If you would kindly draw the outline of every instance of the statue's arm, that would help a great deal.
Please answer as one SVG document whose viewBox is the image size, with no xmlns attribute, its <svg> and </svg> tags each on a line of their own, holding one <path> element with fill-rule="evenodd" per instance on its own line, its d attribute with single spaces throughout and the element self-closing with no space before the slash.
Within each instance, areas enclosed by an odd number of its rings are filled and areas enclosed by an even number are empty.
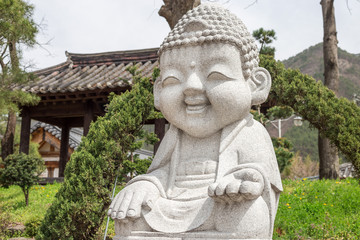
<svg viewBox="0 0 360 240">
<path fill-rule="evenodd" d="M 130 219 L 135 219 L 140 217 L 142 207 L 148 208 L 152 208 L 153 203 L 157 200 L 160 196 L 165 197 L 164 180 L 167 176 L 166 169 L 159 169 L 147 174 L 141 175 L 136 177 L 129 182 L 124 189 L 119 192 L 113 200 L 110 206 L 108 211 L 108 215 L 115 219 L 123 220 Z"/>
</svg>

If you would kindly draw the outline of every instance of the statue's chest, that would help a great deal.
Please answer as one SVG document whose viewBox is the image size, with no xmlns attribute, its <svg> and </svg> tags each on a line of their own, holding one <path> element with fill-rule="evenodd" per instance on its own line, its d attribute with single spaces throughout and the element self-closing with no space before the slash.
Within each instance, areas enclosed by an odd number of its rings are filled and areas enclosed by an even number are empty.
<svg viewBox="0 0 360 240">
<path fill-rule="evenodd" d="M 193 199 L 202 198 L 207 196 L 207 190 L 208 186 L 214 182 L 215 180 L 218 161 L 213 160 L 208 158 L 195 158 L 191 159 L 181 160 L 175 170 L 176 175 L 174 180 L 173 197 L 180 200 L 181 199 L 186 200 Z"/>
</svg>

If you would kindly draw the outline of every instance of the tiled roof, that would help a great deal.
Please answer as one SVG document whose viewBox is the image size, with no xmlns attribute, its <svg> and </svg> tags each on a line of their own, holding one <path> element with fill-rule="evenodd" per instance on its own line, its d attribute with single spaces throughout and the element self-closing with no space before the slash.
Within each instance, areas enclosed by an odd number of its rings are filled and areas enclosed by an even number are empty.
<svg viewBox="0 0 360 240">
<path fill-rule="evenodd" d="M 44 128 L 44 130 L 48 132 L 61 141 L 61 128 L 58 127 L 53 125 L 48 124 L 41 122 L 37 121 L 32 127 L 31 126 L 30 133 L 32 133 L 38 129 L 40 128 Z M 73 149 L 75 149 L 79 146 L 81 139 L 82 135 L 83 137 L 83 132 L 81 128 L 71 128 L 70 132 L 69 133 L 69 147 Z"/>
<path fill-rule="evenodd" d="M 44 130 L 48 132 L 58 139 L 60 142 L 61 140 L 61 128 L 58 127 L 53 125 L 44 123 L 39 121 L 36 122 L 36 123 L 31 126 L 30 132 L 32 133 L 38 129 L 40 128 L 44 128 Z M 69 145 L 72 149 L 76 150 L 79 145 L 80 145 L 81 139 L 83 135 L 83 129 L 81 128 L 71 128 L 69 134 Z M 135 154 L 139 154 L 140 159 L 144 159 L 153 156 L 153 151 L 151 151 L 143 149 L 138 149 L 134 151 Z"/>
<path fill-rule="evenodd" d="M 157 58 L 157 47 L 150 49 L 123 51 L 89 54 L 78 54 L 66 52 L 67 58 L 66 62 L 44 69 L 34 72 L 38 77 L 37 81 L 29 84 L 16 87 L 15 89 L 21 89 L 21 90 L 38 94 L 48 94 L 84 91 L 109 88 L 124 87 L 128 85 L 122 79 L 131 80 L 131 75 L 126 71 L 126 67 L 136 64 L 145 76 L 151 76 L 153 68 L 158 65 Z"/>
</svg>

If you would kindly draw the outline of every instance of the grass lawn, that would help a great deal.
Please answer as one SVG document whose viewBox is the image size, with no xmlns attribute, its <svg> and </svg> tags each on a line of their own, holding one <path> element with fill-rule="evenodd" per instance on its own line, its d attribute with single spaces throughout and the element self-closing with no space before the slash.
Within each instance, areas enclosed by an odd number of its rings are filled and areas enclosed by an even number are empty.
<svg viewBox="0 0 360 240">
<path fill-rule="evenodd" d="M 302 181 L 286 180 L 283 181 L 284 191 L 281 195 L 274 230 L 274 239 L 360 239 L 360 187 L 357 180 L 353 179 L 348 179 L 339 181 L 312 181 L 306 180 Z M 8 224 L 20 224 L 24 225 L 35 220 L 42 219 L 47 209 L 50 205 L 61 185 L 58 183 L 44 186 L 35 186 L 31 189 L 30 194 L 29 206 L 25 206 L 24 196 L 19 187 L 15 186 L 6 189 L 0 187 L 0 239 L 7 239 L 4 232 L 4 226 Z M 114 236 L 114 225 L 111 219 L 108 234 L 110 236 Z M 106 220 L 101 228 L 103 232 L 105 228 Z"/>
<path fill-rule="evenodd" d="M 281 195 L 276 219 L 275 223 L 273 239 L 360 239 L 360 186 L 357 180 L 353 179 L 346 179 L 339 181 L 330 180 L 320 181 L 312 181 L 306 180 L 302 181 L 286 180 L 283 181 L 284 191 Z"/>
</svg>

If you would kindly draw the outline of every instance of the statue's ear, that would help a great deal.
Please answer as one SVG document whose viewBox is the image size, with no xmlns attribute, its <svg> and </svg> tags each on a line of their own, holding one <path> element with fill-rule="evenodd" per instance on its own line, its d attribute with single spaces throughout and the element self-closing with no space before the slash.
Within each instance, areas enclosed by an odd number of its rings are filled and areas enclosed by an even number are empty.
<svg viewBox="0 0 360 240">
<path fill-rule="evenodd" d="M 267 98 L 270 91 L 271 85 L 271 77 L 269 73 L 266 69 L 261 67 L 256 67 L 252 72 L 251 76 L 248 81 L 252 94 L 252 105 L 258 105 L 266 101 Z"/>
<path fill-rule="evenodd" d="M 161 80 L 159 76 L 155 81 L 153 89 L 154 99 L 154 104 L 155 108 L 159 110 L 160 111 L 161 111 L 160 108 L 160 95 L 162 88 L 161 84 Z"/>
</svg>

